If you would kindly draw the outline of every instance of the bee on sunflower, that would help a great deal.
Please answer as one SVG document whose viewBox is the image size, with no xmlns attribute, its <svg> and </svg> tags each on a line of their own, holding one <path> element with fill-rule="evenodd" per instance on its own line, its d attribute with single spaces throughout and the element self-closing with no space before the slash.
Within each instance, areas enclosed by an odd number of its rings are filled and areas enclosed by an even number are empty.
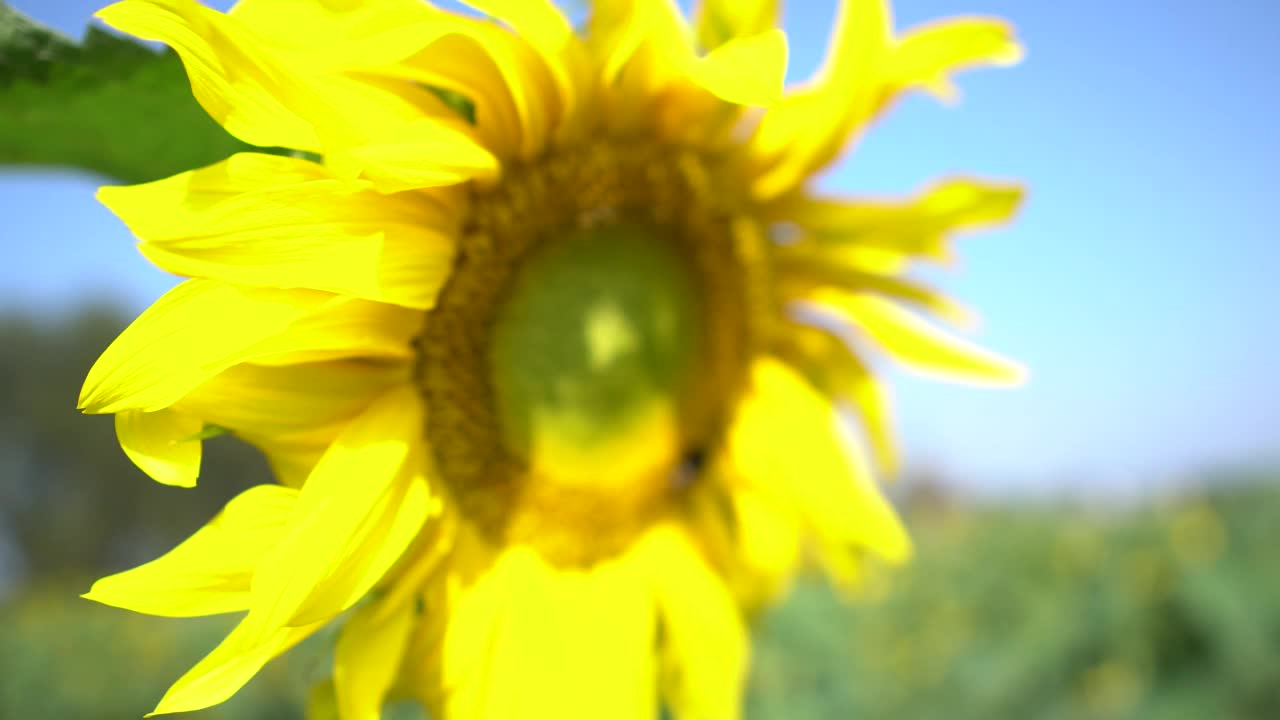
<svg viewBox="0 0 1280 720">
<path fill-rule="evenodd" d="M 1006 220 L 1021 198 L 1017 186 L 953 178 L 897 203 L 816 195 L 806 184 L 902 93 L 919 89 L 946 96 L 954 70 L 1016 62 L 1021 50 L 1002 21 L 963 17 L 895 36 L 884 0 L 841 2 L 826 64 L 809 84 L 783 91 L 787 47 L 775 1 L 704 0 L 690 23 L 670 0 L 597 0 L 579 31 L 547 0 L 470 0 L 476 14 L 447 12 L 420 0 L 242 0 L 226 15 L 189 0 L 123 0 L 97 15 L 112 28 L 173 47 L 185 64 L 196 100 L 231 133 L 252 145 L 299 150 L 293 156 L 250 152 L 155 183 L 101 189 L 99 198 L 131 228 L 150 261 L 187 279 L 157 301 L 110 345 L 89 373 L 79 403 L 84 412 L 114 414 L 121 448 L 157 482 L 187 487 L 197 482 L 203 437 L 229 432 L 262 450 L 280 481 L 238 495 L 206 526 L 157 561 L 98 580 L 86 597 L 135 611 L 176 617 L 244 612 L 233 632 L 166 693 L 155 712 L 191 711 L 225 701 L 273 657 L 340 617 L 331 684 L 333 710 L 344 720 L 376 719 L 388 697 L 418 698 L 436 718 L 654 718 L 663 707 L 680 719 L 738 717 L 749 645 L 746 619 L 779 597 L 798 568 L 815 561 L 841 583 L 856 583 L 869 562 L 899 563 L 910 555 L 909 539 L 872 477 L 897 463 L 884 389 L 846 334 L 913 369 L 966 382 L 1017 383 L 1022 369 L 926 322 L 965 320 L 958 306 L 906 276 L 914 262 L 947 259 L 949 233 Z M 861 419 L 862 437 L 850 436 L 840 413 L 847 406 Z"/>
</svg>

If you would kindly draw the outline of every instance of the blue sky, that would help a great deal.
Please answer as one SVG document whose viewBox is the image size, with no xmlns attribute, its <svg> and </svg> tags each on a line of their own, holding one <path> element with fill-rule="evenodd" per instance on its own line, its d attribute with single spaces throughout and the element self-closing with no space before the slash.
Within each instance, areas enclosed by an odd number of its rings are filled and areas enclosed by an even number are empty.
<svg viewBox="0 0 1280 720">
<path fill-rule="evenodd" d="M 954 272 L 927 275 L 984 313 L 981 341 L 1025 361 L 1033 371 L 1032 383 L 1018 391 L 990 391 L 941 385 L 900 375 L 897 385 L 900 423 L 913 466 L 945 472 L 967 486 L 987 491 L 1103 489 L 1127 493 L 1152 488 L 1198 467 L 1280 458 L 1280 337 L 1275 316 L 1280 309 L 1280 245 L 1273 216 L 1280 194 L 1280 43 L 1275 42 L 1280 6 L 1269 0 L 1209 4 L 1182 0 L 1044 2 L 1040 0 L 897 0 L 898 27 L 968 11 L 1011 18 L 1029 49 L 1028 59 L 1016 69 L 973 72 L 962 77 L 963 102 L 949 109 L 922 97 L 905 101 L 821 184 L 842 192 L 903 192 L 943 173 L 968 173 L 1027 181 L 1031 196 L 1022 216 L 1008 229 L 962 239 L 963 261 Z M 139 310 L 173 282 L 144 263 L 123 228 L 91 199 L 99 179 L 62 171 L 4 170 L 0 172 L 0 214 L 9 262 L 0 267 L 0 304 L 53 309 L 94 294 L 116 297 Z M 792 1 L 785 18 L 792 41 L 792 77 L 803 78 L 818 64 L 834 3 Z M 15 7 L 76 36 L 100 3 L 93 0 L 15 0 Z"/>
</svg>

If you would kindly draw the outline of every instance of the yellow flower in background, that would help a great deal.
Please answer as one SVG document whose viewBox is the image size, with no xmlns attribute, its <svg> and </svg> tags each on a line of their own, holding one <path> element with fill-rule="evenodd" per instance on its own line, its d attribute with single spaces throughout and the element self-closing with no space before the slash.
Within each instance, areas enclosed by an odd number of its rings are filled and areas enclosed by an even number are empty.
<svg viewBox="0 0 1280 720">
<path fill-rule="evenodd" d="M 777 3 L 706 0 L 691 24 L 666 0 L 598 0 L 580 32 L 547 0 L 473 0 L 481 16 L 450 13 L 417 0 L 243 0 L 225 16 L 189 0 L 124 0 L 98 14 L 111 27 L 174 47 L 185 63 L 196 99 L 233 134 L 253 145 L 301 150 L 293 156 L 250 153 L 151 184 L 101 189 L 100 198 L 138 235 L 142 252 L 160 267 L 189 278 L 155 303 L 112 344 L 89 373 L 79 404 L 88 413 L 113 413 L 123 450 L 158 482 L 194 485 L 204 438 L 228 431 L 263 450 L 281 483 L 247 490 L 195 535 L 155 562 L 97 581 L 87 597 L 140 612 L 179 617 L 244 611 L 232 634 L 172 687 L 155 711 L 189 711 L 225 701 L 269 660 L 340 616 L 332 685 L 342 720 L 376 718 L 387 697 L 418 697 L 437 718 L 653 718 L 664 705 L 679 719 L 737 716 L 749 648 L 744 619 L 780 595 L 795 570 L 814 559 L 841 583 L 855 583 L 869 560 L 904 561 L 910 542 L 871 474 L 896 462 L 883 389 L 845 335 L 915 370 L 973 383 L 1016 383 L 1022 370 L 926 321 L 966 322 L 964 310 L 906 276 L 913 263 L 949 258 L 948 233 L 1004 221 L 1018 205 L 1017 186 L 947 179 L 902 202 L 819 196 L 805 186 L 901 93 L 919 88 L 945 96 L 957 68 L 1015 62 L 1021 51 L 1003 22 L 961 17 L 895 37 L 883 1 L 853 0 L 841 4 L 826 65 L 809 84 L 783 92 L 787 42 L 775 26 Z M 840 419 L 843 405 L 857 409 L 870 460 Z"/>
</svg>

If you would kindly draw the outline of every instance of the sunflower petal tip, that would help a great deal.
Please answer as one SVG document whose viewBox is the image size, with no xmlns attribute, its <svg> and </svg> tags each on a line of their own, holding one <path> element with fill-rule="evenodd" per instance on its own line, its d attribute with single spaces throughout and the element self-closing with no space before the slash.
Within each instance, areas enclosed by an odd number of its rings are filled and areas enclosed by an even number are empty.
<svg viewBox="0 0 1280 720">
<path fill-rule="evenodd" d="M 1031 376 L 1030 370 L 1024 365 L 1020 364 L 1016 364 L 1013 370 L 1008 388 L 1018 388 L 1024 386 L 1030 382 Z"/>
<path fill-rule="evenodd" d="M 95 11 L 91 14 L 91 18 L 110 25 L 109 17 L 113 13 L 116 6 L 128 0 L 121 0 L 121 2 L 113 3 L 105 6 Z"/>
<path fill-rule="evenodd" d="M 140 468 L 154 481 L 167 486 L 188 489 L 195 488 L 198 483 L 198 477 L 193 474 L 166 472 L 156 472 L 146 468 Z"/>
<path fill-rule="evenodd" d="M 84 414 L 94 415 L 99 414 L 105 414 L 103 409 L 106 404 L 101 395 L 100 388 L 86 384 L 82 389 L 77 401 L 77 410 Z"/>
<path fill-rule="evenodd" d="M 110 592 L 104 589 L 104 584 L 109 585 L 110 576 L 95 580 L 88 590 L 79 596 L 86 600 L 103 605 L 114 607 L 121 607 L 120 602 L 113 602 Z"/>
<path fill-rule="evenodd" d="M 192 710 L 201 709 L 200 706 L 188 707 L 189 703 L 181 703 L 179 698 L 174 698 L 177 685 L 169 689 L 153 710 L 142 717 L 149 718 Z M 183 681 L 179 680 L 179 684 Z"/>
<path fill-rule="evenodd" d="M 925 91 L 943 105 L 952 108 L 958 106 L 962 99 L 962 94 L 957 85 L 947 77 L 941 77 L 936 80 L 924 86 Z"/>
<path fill-rule="evenodd" d="M 100 186 L 94 193 L 94 198 L 98 203 L 117 215 L 119 214 L 118 207 L 122 201 L 124 193 L 128 190 L 128 186 Z"/>
<path fill-rule="evenodd" d="M 956 305 L 957 306 L 947 308 L 944 319 L 957 329 L 966 333 L 973 333 L 979 330 L 982 324 L 982 318 L 978 313 L 970 308 L 964 306 Z"/>
<path fill-rule="evenodd" d="M 117 30 L 128 32 L 120 25 L 127 24 L 134 6 L 138 4 L 137 0 L 118 0 L 99 9 L 93 13 L 91 17 Z"/>
<path fill-rule="evenodd" d="M 735 39 L 717 48 L 692 64 L 689 70 L 695 81 L 714 94 L 729 102 L 745 106 L 769 108 L 775 105 L 782 99 L 785 89 L 785 76 L 789 53 L 787 36 L 782 30 L 775 28 L 752 36 Z"/>
<path fill-rule="evenodd" d="M 962 384 L 968 384 L 976 387 L 994 389 L 1016 390 L 1026 385 L 1029 379 L 1029 372 L 1026 366 L 1020 363 L 1001 358 L 1002 367 L 992 369 L 983 376 L 963 379 L 958 381 Z M 953 382 L 957 382 L 957 378 L 945 378 Z"/>
</svg>

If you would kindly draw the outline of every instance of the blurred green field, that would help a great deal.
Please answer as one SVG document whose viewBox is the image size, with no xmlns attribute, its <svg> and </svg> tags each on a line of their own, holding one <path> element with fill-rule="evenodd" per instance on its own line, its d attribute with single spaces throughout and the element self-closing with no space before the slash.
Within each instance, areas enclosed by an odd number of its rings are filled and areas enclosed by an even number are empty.
<svg viewBox="0 0 1280 720">
<path fill-rule="evenodd" d="M 986 720 L 1132 719 L 1151 720 L 1261 720 L 1280 717 L 1280 576 L 1274 551 L 1280 546 L 1280 486 L 1261 473 L 1251 478 L 1221 479 L 1212 495 L 1191 495 L 1129 511 L 1091 512 L 1050 507 L 917 508 L 909 521 L 919 542 L 919 557 L 907 571 L 895 575 L 881 597 L 843 605 L 811 583 L 801 587 L 790 602 L 766 621 L 758 646 L 750 716 L 759 720 L 839 718 Z"/>
<path fill-rule="evenodd" d="M 1130 718 L 1157 720 L 1275 719 L 1280 708 L 1280 579 L 1273 552 L 1280 544 L 1280 487 L 1260 482 L 1228 486 L 1213 494 L 1115 514 L 1030 507 L 966 509 L 945 506 L 919 507 L 910 515 L 920 552 L 916 563 L 851 602 L 841 602 L 815 581 L 801 582 L 786 605 L 762 619 L 747 715 L 756 720 L 852 718 L 1027 720 Z M 28 589 L 0 609 L 0 718 L 135 718 L 149 710 L 172 680 L 213 645 L 228 626 L 226 619 L 186 621 L 142 617 L 81 601 L 66 583 Z M 321 638 L 271 666 L 231 703 L 194 716 L 248 720 L 298 717 L 311 682 L 325 676 L 327 638 Z"/>
</svg>

